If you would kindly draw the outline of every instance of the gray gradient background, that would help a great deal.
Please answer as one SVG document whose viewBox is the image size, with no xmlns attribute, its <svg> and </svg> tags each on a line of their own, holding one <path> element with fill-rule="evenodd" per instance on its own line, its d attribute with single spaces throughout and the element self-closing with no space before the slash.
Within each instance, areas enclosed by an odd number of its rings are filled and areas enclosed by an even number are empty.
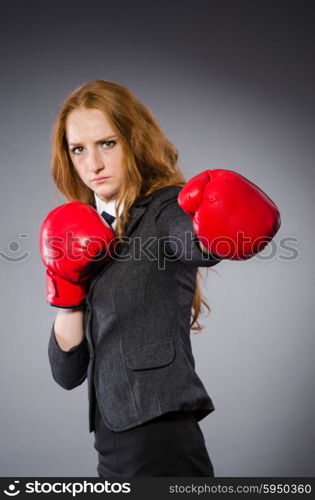
<svg viewBox="0 0 315 500">
<path fill-rule="evenodd" d="M 315 471 L 314 428 L 314 246 L 314 64 L 314 1 L 231 1 L 140 1 L 12 1 L 1 8 L 1 257 L 1 429 L 0 476 L 96 476 L 97 456 L 93 447 L 94 435 L 88 433 L 87 383 L 71 391 L 64 390 L 52 380 L 46 349 L 55 310 L 46 304 L 44 270 L 38 250 L 38 232 L 43 218 L 56 204 L 53 196 L 54 188 L 49 172 L 49 139 L 54 118 L 63 100 L 77 85 L 98 78 L 113 80 L 129 87 L 153 112 L 170 139 L 179 148 L 181 165 L 187 179 L 207 168 L 226 168 L 238 171 L 263 188 L 279 206 L 282 214 L 282 226 L 276 238 L 276 252 L 272 259 L 254 258 L 246 262 L 222 262 L 204 279 L 203 289 L 213 313 L 203 318 L 204 332 L 192 337 L 196 368 L 215 404 L 216 411 L 200 422 L 217 476 L 313 476 Z M 289 251 L 280 250 L 280 240 L 288 236 L 297 238 L 295 259 Z M 30 254 L 20 262 L 10 263 L 2 254 L 15 258 L 26 252 Z"/>
</svg>

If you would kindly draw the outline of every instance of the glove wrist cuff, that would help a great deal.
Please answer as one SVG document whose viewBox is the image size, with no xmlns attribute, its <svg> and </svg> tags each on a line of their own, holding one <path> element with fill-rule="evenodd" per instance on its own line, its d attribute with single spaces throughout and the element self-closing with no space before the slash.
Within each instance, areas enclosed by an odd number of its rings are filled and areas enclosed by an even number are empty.
<svg viewBox="0 0 315 500">
<path fill-rule="evenodd" d="M 79 306 L 83 303 L 86 296 L 85 288 L 83 284 L 79 284 L 70 282 L 53 273 L 46 271 L 46 282 L 47 300 L 51 305 L 59 307 L 70 308 L 74 307 Z"/>
</svg>

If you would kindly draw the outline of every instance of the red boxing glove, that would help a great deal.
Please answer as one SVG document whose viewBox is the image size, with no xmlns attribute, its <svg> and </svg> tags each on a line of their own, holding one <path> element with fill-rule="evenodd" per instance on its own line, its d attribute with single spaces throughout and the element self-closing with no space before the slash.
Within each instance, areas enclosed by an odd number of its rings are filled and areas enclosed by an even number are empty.
<svg viewBox="0 0 315 500">
<path fill-rule="evenodd" d="M 220 258 L 227 258 L 233 260 L 245 260 L 261 251 L 274 236 L 280 227 L 281 222 L 279 210 L 275 203 L 257 186 L 241 175 L 233 171 L 220 169 L 207 170 L 193 177 L 181 190 L 178 197 L 178 202 L 182 209 L 192 218 L 194 230 L 203 246 L 214 256 Z"/>
<path fill-rule="evenodd" d="M 59 307 L 74 307 L 80 305 L 85 299 L 88 280 L 109 260 L 112 253 L 115 234 L 94 208 L 87 204 L 76 201 L 72 201 L 56 208 L 49 213 L 42 225 L 40 231 L 40 246 L 41 256 L 46 268 L 47 301 L 52 305 Z"/>
</svg>

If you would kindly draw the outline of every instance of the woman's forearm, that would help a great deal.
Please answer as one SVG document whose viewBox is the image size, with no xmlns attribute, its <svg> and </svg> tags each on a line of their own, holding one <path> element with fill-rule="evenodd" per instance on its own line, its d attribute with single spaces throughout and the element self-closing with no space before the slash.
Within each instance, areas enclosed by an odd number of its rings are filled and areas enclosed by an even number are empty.
<svg viewBox="0 0 315 500">
<path fill-rule="evenodd" d="M 62 350 L 67 351 L 73 347 L 80 344 L 84 338 L 83 317 L 83 309 L 71 309 L 59 308 L 55 319 L 54 328 L 55 337 L 59 346 Z"/>
</svg>

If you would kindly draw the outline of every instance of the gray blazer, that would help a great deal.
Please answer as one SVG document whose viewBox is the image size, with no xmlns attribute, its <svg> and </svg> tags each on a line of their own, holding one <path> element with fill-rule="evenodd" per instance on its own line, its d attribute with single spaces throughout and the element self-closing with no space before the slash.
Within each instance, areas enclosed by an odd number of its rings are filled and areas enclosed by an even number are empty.
<svg viewBox="0 0 315 500">
<path fill-rule="evenodd" d="M 89 431 L 94 431 L 95 397 L 107 427 L 114 431 L 123 431 L 138 425 L 169 411 L 182 410 L 193 412 L 198 421 L 214 410 L 214 405 L 196 372 L 190 337 L 190 318 L 198 266 L 212 266 L 220 262 L 200 250 L 190 217 L 177 204 L 177 197 L 181 188 L 177 186 L 160 188 L 149 196 L 137 199 L 131 208 L 124 244 L 116 253 L 113 258 L 91 281 L 84 308 L 84 326 L 85 336 L 82 342 L 68 351 L 61 350 L 56 341 L 53 324 L 49 341 L 48 354 L 54 380 L 61 386 L 70 390 L 88 380 L 89 412 Z"/>
</svg>

